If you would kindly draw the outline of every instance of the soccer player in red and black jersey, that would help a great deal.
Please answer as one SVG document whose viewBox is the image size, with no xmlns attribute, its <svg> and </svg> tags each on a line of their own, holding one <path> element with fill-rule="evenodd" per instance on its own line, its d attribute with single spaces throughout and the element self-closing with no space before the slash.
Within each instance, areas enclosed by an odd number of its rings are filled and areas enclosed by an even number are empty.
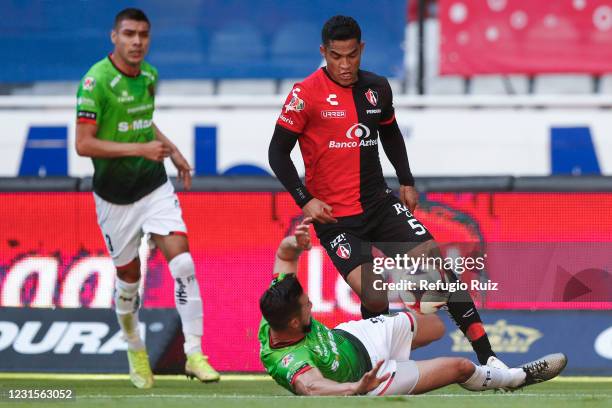
<svg viewBox="0 0 612 408">
<path fill-rule="evenodd" d="M 352 17 L 334 16 L 323 25 L 320 51 L 327 64 L 293 87 L 280 114 L 269 148 L 269 161 L 272 169 L 307 217 L 311 217 L 318 237 L 336 267 L 350 286 L 361 298 L 363 319 L 389 312 L 387 296 L 366 296 L 363 278 L 372 262 L 371 243 L 404 243 L 403 249 L 416 257 L 424 253 L 439 257 L 439 251 L 429 232 L 413 215 L 418 200 L 403 138 L 395 118 L 391 88 L 386 78 L 359 69 L 364 46 L 359 25 Z M 464 291 L 453 293 L 448 303 L 448 311 L 459 327 L 471 342 L 481 364 L 504 364 L 496 358 L 470 295 Z M 379 158 L 378 147 L 379 139 L 387 156 L 394 167 L 400 183 L 399 198 L 394 195 L 385 182 Z M 306 185 L 302 184 L 289 153 L 299 141 L 306 171 Z M 379 248 L 388 256 L 395 256 L 393 249 Z"/>
</svg>

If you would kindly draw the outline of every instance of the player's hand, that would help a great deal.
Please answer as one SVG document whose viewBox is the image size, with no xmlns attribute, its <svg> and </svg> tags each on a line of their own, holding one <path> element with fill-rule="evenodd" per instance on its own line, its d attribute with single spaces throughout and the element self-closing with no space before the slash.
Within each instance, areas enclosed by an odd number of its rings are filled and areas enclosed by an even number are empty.
<svg viewBox="0 0 612 408">
<path fill-rule="evenodd" d="M 303 212 L 306 218 L 310 218 L 314 221 L 321 223 L 321 224 L 336 223 L 337 219 L 332 216 L 332 207 L 320 200 L 313 198 L 303 207 Z"/>
<path fill-rule="evenodd" d="M 409 209 L 412 214 L 418 205 L 418 193 L 413 186 L 400 185 L 399 198 L 402 204 Z"/>
<path fill-rule="evenodd" d="M 166 157 L 170 156 L 171 152 L 170 148 L 166 146 L 160 141 L 155 140 L 150 142 L 142 144 L 141 149 L 141 153 L 142 157 L 152 161 L 162 162 Z"/>
<path fill-rule="evenodd" d="M 191 173 L 192 169 L 187 161 L 177 149 L 170 157 L 173 163 L 178 171 L 178 178 L 182 183 L 185 190 L 190 190 L 191 186 L 192 178 Z"/>
<path fill-rule="evenodd" d="M 294 233 L 298 247 L 299 249 L 309 251 L 312 247 L 311 237 L 309 231 L 309 226 L 312 222 L 312 218 L 306 217 L 296 228 Z"/>
<path fill-rule="evenodd" d="M 391 373 L 387 373 L 381 377 L 377 377 L 377 374 L 384 362 L 384 360 L 380 360 L 371 370 L 365 373 L 359 381 L 355 383 L 355 394 L 362 395 L 367 393 L 375 389 L 382 383 L 389 379 Z"/>
</svg>

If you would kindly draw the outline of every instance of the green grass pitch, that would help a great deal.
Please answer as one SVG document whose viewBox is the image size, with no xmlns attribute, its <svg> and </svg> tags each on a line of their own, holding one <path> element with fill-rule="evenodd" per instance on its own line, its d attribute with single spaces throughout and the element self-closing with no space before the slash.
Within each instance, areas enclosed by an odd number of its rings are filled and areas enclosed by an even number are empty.
<svg viewBox="0 0 612 408">
<path fill-rule="evenodd" d="M 30 407 L 123 407 L 135 408 L 180 407 L 262 407 L 313 407 L 317 408 L 366 407 L 406 407 L 415 408 L 450 407 L 489 408 L 518 407 L 523 408 L 556 407 L 612 407 L 612 377 L 563 377 L 546 383 L 528 387 L 514 393 L 472 393 L 453 385 L 421 396 L 359 397 L 297 397 L 291 395 L 264 375 L 225 375 L 218 384 L 203 384 L 178 376 L 156 376 L 155 388 L 148 390 L 137 390 L 130 385 L 126 375 L 89 375 L 0 373 L 0 390 L 5 394 L 0 401 L 0 406 Z M 68 389 L 74 390 L 76 401 L 29 401 L 15 402 L 7 399 L 6 391 L 10 389 Z"/>
</svg>

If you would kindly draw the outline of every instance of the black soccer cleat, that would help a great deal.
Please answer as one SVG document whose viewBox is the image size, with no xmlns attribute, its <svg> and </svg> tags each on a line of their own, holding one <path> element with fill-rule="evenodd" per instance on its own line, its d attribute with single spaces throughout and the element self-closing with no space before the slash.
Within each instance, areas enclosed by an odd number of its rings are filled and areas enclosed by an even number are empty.
<svg viewBox="0 0 612 408">
<path fill-rule="evenodd" d="M 525 381 L 522 386 L 525 386 L 540 383 L 551 379 L 559 375 L 567 365 L 567 358 L 565 354 L 561 353 L 553 353 L 545 356 L 537 360 L 524 364 L 521 368 L 525 371 L 526 375 Z"/>
</svg>

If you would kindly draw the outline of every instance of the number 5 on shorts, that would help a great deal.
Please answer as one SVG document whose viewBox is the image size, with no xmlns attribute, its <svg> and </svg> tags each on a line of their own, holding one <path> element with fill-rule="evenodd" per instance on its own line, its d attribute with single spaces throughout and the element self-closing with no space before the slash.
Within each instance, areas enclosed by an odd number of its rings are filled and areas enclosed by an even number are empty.
<svg viewBox="0 0 612 408">
<path fill-rule="evenodd" d="M 410 225 L 415 232 L 416 235 L 422 235 L 426 233 L 426 231 L 424 227 L 420 224 L 416 218 L 413 218 L 408 220 L 409 225 Z"/>
</svg>

